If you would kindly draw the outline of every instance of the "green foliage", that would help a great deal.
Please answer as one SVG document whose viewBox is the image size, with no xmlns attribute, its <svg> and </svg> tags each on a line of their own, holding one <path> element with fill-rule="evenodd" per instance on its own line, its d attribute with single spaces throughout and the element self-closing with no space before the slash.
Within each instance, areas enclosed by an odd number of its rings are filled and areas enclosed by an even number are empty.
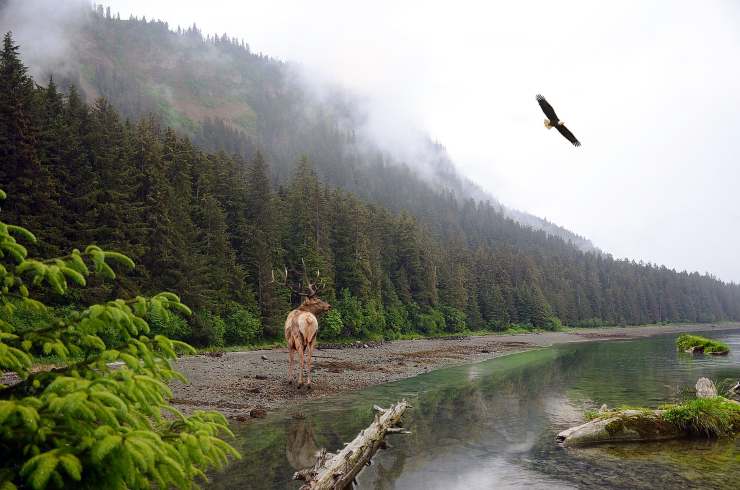
<svg viewBox="0 0 740 490">
<path fill-rule="evenodd" d="M 320 338 L 332 339 L 340 336 L 344 329 L 341 313 L 337 309 L 332 309 L 324 315 L 321 321 L 321 327 L 319 330 L 319 334 Z"/>
<path fill-rule="evenodd" d="M 150 313 L 147 319 L 151 329 L 152 334 L 165 336 L 172 339 L 185 340 L 190 336 L 191 330 L 187 320 L 178 314 L 173 314 L 167 311 L 161 311 L 159 315 Z"/>
<path fill-rule="evenodd" d="M 416 329 L 425 334 L 430 335 L 438 335 L 445 331 L 445 319 L 443 315 L 438 309 L 429 308 L 424 311 L 420 309 L 415 309 L 414 314 L 412 318 Z"/>
<path fill-rule="evenodd" d="M 711 398 L 699 398 L 687 401 L 681 404 L 668 407 L 663 415 L 665 420 L 697 436 L 712 437 L 721 437 L 732 436 L 740 431 L 740 405 L 719 396 Z"/>
<path fill-rule="evenodd" d="M 407 309 L 401 303 L 395 303 L 386 308 L 386 326 L 387 324 L 386 334 L 389 339 L 394 339 L 399 337 L 401 333 L 408 332 L 412 330 Z"/>
<path fill-rule="evenodd" d="M 440 309 L 443 315 L 445 323 L 445 329 L 447 332 L 456 333 L 465 332 L 467 329 L 465 313 L 453 307 L 442 306 Z"/>
<path fill-rule="evenodd" d="M 681 334 L 676 340 L 676 344 L 679 350 L 685 351 L 693 347 L 696 348 L 701 348 L 706 353 L 720 353 L 729 352 L 729 346 L 722 342 L 695 335 L 687 334 Z"/>
<path fill-rule="evenodd" d="M 550 331 L 559 331 L 563 329 L 563 325 L 559 318 L 553 315 L 547 317 L 542 325 L 542 329 Z"/>
<path fill-rule="evenodd" d="M 386 317 L 382 303 L 378 300 L 374 298 L 370 298 L 364 305 L 364 321 L 367 331 L 380 334 L 386 330 L 387 322 Z"/>
<path fill-rule="evenodd" d="M 262 331 L 262 325 L 259 317 L 247 309 L 237 304 L 232 304 L 227 311 L 224 320 L 224 342 L 228 345 L 241 345 L 252 344 L 260 339 Z"/>
<path fill-rule="evenodd" d="M 0 488 L 156 488 L 191 488 L 196 478 L 205 478 L 205 469 L 222 466 L 238 453 L 218 436 L 231 433 L 223 416 L 212 412 L 198 412 L 187 418 L 171 406 L 167 381 L 185 379 L 170 366 L 177 352 L 194 352 L 187 344 L 152 333 L 146 318 L 164 318 L 169 312 L 191 313 L 173 293 L 162 293 L 149 297 L 138 296 L 130 300 L 116 299 L 57 317 L 36 297 L 50 290 L 64 296 L 72 285 L 85 286 L 89 281 L 116 278 L 115 269 L 134 267 L 129 257 L 93 246 L 56 259 L 29 259 L 25 246 L 36 238 L 24 228 L 0 223 L 0 304 L 4 315 L 0 323 L 0 372 L 15 372 L 22 380 L 13 386 L 0 385 Z M 31 373 L 33 352 L 56 355 L 64 365 L 52 371 Z M 112 346 L 107 340 L 114 337 L 121 340 Z M 21 329 L 13 323 L 20 319 Z M 117 336 L 107 335 L 113 329 Z"/>
<path fill-rule="evenodd" d="M 225 343 L 226 325 L 223 319 L 218 315 L 206 310 L 200 310 L 195 313 L 192 323 L 191 334 L 190 339 L 192 343 L 202 346 L 207 346 L 223 347 Z"/>
<path fill-rule="evenodd" d="M 342 290 L 340 298 L 337 302 L 336 310 L 340 313 L 345 335 L 356 337 L 361 337 L 367 334 L 366 325 L 366 319 L 364 313 L 364 309 L 359 299 L 351 294 L 350 290 L 346 288 Z"/>
</svg>

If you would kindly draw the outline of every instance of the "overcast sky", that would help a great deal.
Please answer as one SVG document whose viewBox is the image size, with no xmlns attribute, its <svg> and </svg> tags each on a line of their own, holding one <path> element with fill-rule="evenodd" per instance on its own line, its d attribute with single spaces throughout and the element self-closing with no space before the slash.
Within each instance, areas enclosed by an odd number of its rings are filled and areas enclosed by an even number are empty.
<svg viewBox="0 0 740 490">
<path fill-rule="evenodd" d="M 131 13 L 167 20 L 171 26 L 197 24 L 205 32 L 224 32 L 245 39 L 254 50 L 303 65 L 318 77 L 337 81 L 375 101 L 388 120 L 408 120 L 445 145 L 461 171 L 506 204 L 546 218 L 591 239 L 597 246 L 615 255 L 713 274 L 740 283 L 740 99 L 740 1 L 591 1 L 494 2 L 366 1 L 236 1 L 113 0 L 105 3 L 126 17 Z M 541 92 L 584 145 L 575 149 L 554 130 L 543 129 L 543 116 L 534 97 Z"/>
</svg>

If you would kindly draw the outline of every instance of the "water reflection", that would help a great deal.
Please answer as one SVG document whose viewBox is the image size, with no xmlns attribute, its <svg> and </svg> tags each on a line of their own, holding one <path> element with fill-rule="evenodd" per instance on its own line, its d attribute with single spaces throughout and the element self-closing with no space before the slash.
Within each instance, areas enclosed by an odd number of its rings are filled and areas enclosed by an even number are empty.
<svg viewBox="0 0 740 490">
<path fill-rule="evenodd" d="M 289 424 L 286 447 L 286 458 L 291 467 L 296 470 L 301 470 L 313 466 L 315 462 L 320 449 L 316 444 L 314 433 L 311 424 L 304 419 L 298 419 Z"/>
<path fill-rule="evenodd" d="M 602 405 L 653 404 L 680 399 L 684 385 L 692 385 L 699 375 L 716 379 L 740 376 L 740 334 L 720 336 L 734 347 L 730 357 L 686 358 L 674 349 L 672 336 L 635 341 L 580 344 L 536 351 L 469 366 L 459 367 L 304 405 L 305 421 L 278 414 L 241 431 L 244 458 L 213 478 L 213 486 L 219 489 L 241 481 L 240 488 L 282 488 L 298 486 L 289 480 L 295 470 L 313 464 L 313 455 L 319 447 L 338 449 L 372 419 L 372 403 L 387 404 L 401 397 L 410 398 L 414 407 L 404 425 L 414 431 L 410 436 L 391 435 L 391 449 L 381 452 L 358 477 L 360 488 L 390 489 L 483 488 L 569 488 L 590 486 L 620 488 L 740 488 L 740 450 L 736 441 L 683 441 L 667 444 L 625 445 L 566 451 L 553 443 L 555 433 L 580 421 L 584 410 Z"/>
</svg>

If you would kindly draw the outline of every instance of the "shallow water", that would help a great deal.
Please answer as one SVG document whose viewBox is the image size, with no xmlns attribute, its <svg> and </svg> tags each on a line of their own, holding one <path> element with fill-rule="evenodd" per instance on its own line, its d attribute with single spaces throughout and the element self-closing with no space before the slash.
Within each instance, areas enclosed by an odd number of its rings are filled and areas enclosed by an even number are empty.
<svg viewBox="0 0 740 490">
<path fill-rule="evenodd" d="M 656 406 L 669 401 L 679 401 L 700 375 L 717 380 L 740 377 L 740 332 L 711 332 L 706 335 L 731 343 L 732 352 L 728 357 L 692 356 L 675 351 L 675 334 L 637 340 L 571 344 L 513 355 L 476 364 L 443 369 L 409 379 L 303 404 L 300 409 L 301 420 L 294 417 L 298 410 L 289 408 L 241 428 L 236 443 L 245 457 L 212 477 L 209 488 L 296 488 L 300 485 L 290 480 L 294 471 L 313 464 L 312 455 L 320 446 L 335 450 L 350 440 L 372 420 L 372 404 L 388 405 L 404 397 L 414 405 L 403 423 L 413 434 L 388 436 L 391 448 L 380 452 L 357 479 L 359 488 L 389 489 L 566 488 L 740 488 L 740 441 L 677 441 L 658 443 L 603 446 L 585 449 L 564 449 L 553 441 L 559 431 L 582 422 L 583 411 L 601 406 L 638 405 Z"/>
</svg>

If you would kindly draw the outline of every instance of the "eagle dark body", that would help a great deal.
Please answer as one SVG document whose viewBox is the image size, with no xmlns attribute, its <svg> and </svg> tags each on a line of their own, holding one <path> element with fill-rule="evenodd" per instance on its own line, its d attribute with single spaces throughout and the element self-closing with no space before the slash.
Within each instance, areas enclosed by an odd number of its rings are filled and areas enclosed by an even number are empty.
<svg viewBox="0 0 740 490">
<path fill-rule="evenodd" d="M 558 117 L 553 108 L 542 95 L 538 94 L 536 98 L 542 110 L 547 118 L 545 121 L 545 127 L 549 129 L 554 127 L 567 139 L 576 147 L 582 145 Z"/>
</svg>

